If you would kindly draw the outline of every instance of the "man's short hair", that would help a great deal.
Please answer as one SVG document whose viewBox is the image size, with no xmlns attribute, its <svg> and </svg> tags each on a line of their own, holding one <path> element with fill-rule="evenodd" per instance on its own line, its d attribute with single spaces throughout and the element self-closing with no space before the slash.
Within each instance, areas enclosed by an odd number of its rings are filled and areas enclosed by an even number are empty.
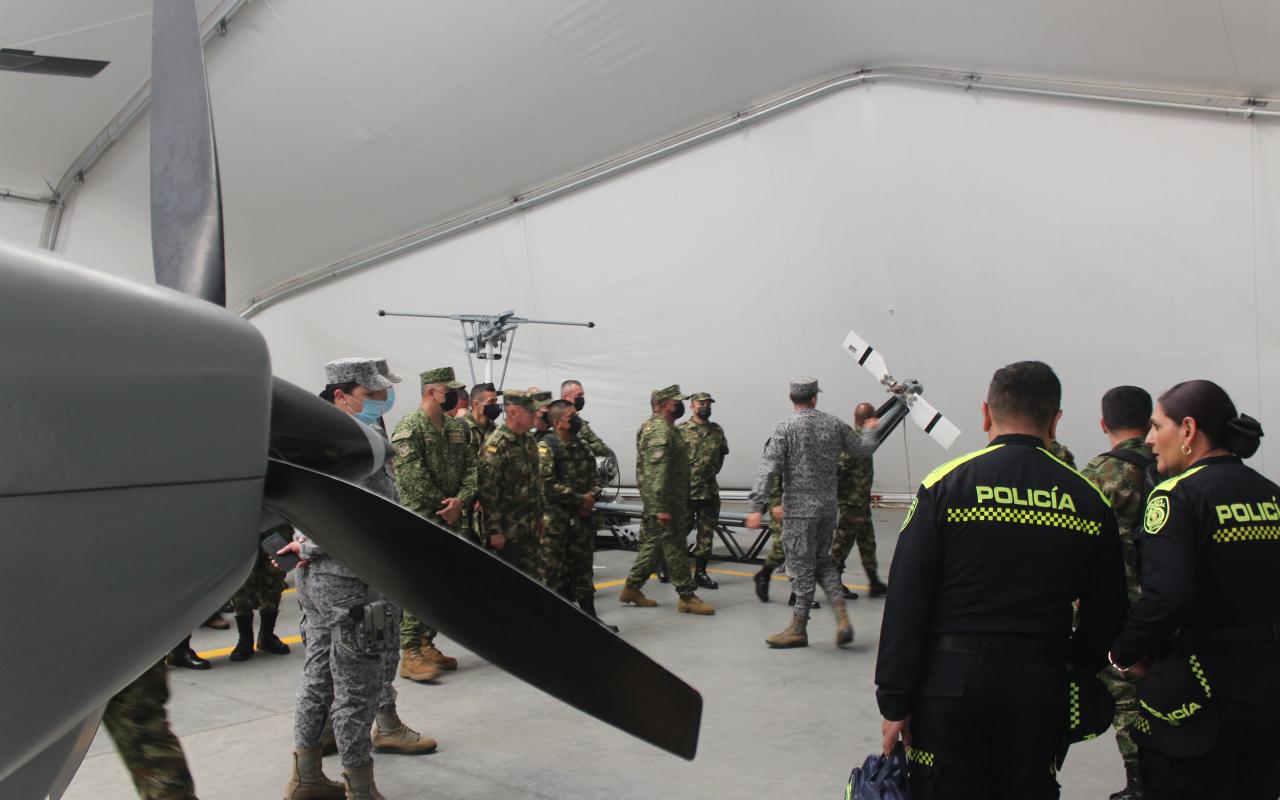
<svg viewBox="0 0 1280 800">
<path fill-rule="evenodd" d="M 574 408 L 573 404 L 561 399 L 557 399 L 549 403 L 545 407 L 546 410 L 545 415 L 548 422 L 554 423 L 559 421 L 570 412 Z"/>
<path fill-rule="evenodd" d="M 479 383 L 472 387 L 469 397 L 471 403 L 477 403 L 479 396 L 487 392 L 497 392 L 493 383 Z"/>
<path fill-rule="evenodd" d="M 816 398 L 816 393 L 808 392 L 803 393 L 790 393 L 789 398 L 793 404 L 802 405 L 812 402 Z"/>
<path fill-rule="evenodd" d="M 996 370 L 989 387 L 987 401 L 992 417 L 999 422 L 1019 421 L 1039 427 L 1048 427 L 1061 407 L 1061 383 L 1051 367 L 1041 361 L 1019 361 Z"/>
<path fill-rule="evenodd" d="M 570 388 L 574 386 L 582 387 L 582 385 L 580 381 L 573 379 L 568 379 L 563 381 L 560 387 L 560 390 L 562 394 Z"/>
<path fill-rule="evenodd" d="M 876 408 L 868 402 L 862 402 L 855 407 L 854 414 L 854 419 L 856 423 L 860 424 L 875 415 Z"/>
<path fill-rule="evenodd" d="M 1153 403 L 1150 394 L 1140 387 L 1124 385 L 1112 388 L 1103 395 L 1101 404 L 1103 421 L 1110 430 L 1139 430 L 1146 431 L 1149 427 L 1153 409 Z"/>
</svg>

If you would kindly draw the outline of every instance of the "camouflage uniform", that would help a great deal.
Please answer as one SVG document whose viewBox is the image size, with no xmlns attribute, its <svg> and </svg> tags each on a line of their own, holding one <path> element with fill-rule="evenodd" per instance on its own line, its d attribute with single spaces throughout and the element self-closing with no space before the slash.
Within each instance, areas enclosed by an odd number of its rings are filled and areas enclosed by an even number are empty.
<svg viewBox="0 0 1280 800">
<path fill-rule="evenodd" d="M 1134 541 L 1142 526 L 1144 514 L 1143 500 L 1145 475 L 1137 466 L 1104 453 L 1092 459 L 1081 472 L 1107 497 L 1117 520 L 1124 557 L 1128 598 L 1131 604 L 1137 601 L 1141 594 L 1139 581 L 1135 571 Z M 1131 735 L 1132 728 L 1139 716 L 1134 679 L 1118 675 L 1109 668 L 1098 674 L 1116 699 L 1115 717 L 1113 721 L 1118 748 L 1126 765 L 1136 765 L 1138 760 L 1138 748 Z M 1152 458 L 1152 451 L 1141 438 L 1135 437 L 1120 442 L 1118 447 L 1135 452 L 1148 459 Z"/>
<path fill-rule="evenodd" d="M 696 526 L 696 542 L 693 554 L 696 559 L 706 559 L 710 557 L 721 507 L 717 475 L 729 450 L 723 428 L 715 422 L 696 423 L 690 418 L 677 427 L 688 445 L 690 465 L 690 523 Z"/>
<path fill-rule="evenodd" d="M 170 728 L 165 708 L 169 696 L 165 663 L 162 659 L 110 699 L 105 708 L 102 721 L 130 775 L 140 798 L 144 800 L 195 800 L 194 784 L 180 743 Z"/>
<path fill-rule="evenodd" d="M 785 562 L 785 556 L 781 538 L 782 534 L 782 522 L 772 518 L 771 510 L 783 502 L 780 477 L 775 477 L 772 481 L 769 496 L 768 507 L 765 512 L 769 521 L 769 530 L 771 535 L 772 545 L 769 553 L 764 560 L 764 565 L 770 572 L 782 566 Z"/>
<path fill-rule="evenodd" d="M 483 515 L 483 535 L 486 542 L 494 535 L 504 535 L 506 544 L 499 554 L 530 575 L 534 571 L 544 507 L 542 479 L 536 442 L 531 433 L 517 434 L 504 423 L 488 437 L 482 450 L 478 467 L 479 497 Z M 527 394 L 510 391 L 503 394 L 506 403 L 518 402 L 517 397 L 527 402 Z"/>
<path fill-rule="evenodd" d="M 848 555 L 855 542 L 858 548 L 863 566 L 868 576 L 876 575 L 878 571 L 875 536 L 870 507 L 871 489 L 874 475 L 873 460 L 871 456 L 853 456 L 846 453 L 839 458 L 837 466 L 837 494 L 838 524 L 833 538 L 832 557 L 833 566 L 839 574 L 844 572 Z"/>
<path fill-rule="evenodd" d="M 541 477 L 546 503 L 544 514 L 544 533 L 539 555 L 539 575 L 548 587 L 576 600 L 594 594 L 592 573 L 595 533 L 590 524 L 590 514 L 582 515 L 581 508 L 586 495 L 599 490 L 598 473 L 593 456 L 584 443 L 572 436 L 567 443 L 554 430 L 539 438 L 538 449 Z"/>
<path fill-rule="evenodd" d="M 493 421 L 486 421 L 483 427 L 472 414 L 468 414 L 463 420 L 467 425 L 470 445 L 477 458 L 477 463 L 485 441 L 497 428 Z M 463 528 L 474 542 L 483 544 L 481 533 L 481 515 L 474 502 L 465 509 Z"/>
<path fill-rule="evenodd" d="M 445 414 L 438 429 L 420 407 L 401 420 L 390 440 L 395 451 L 394 465 L 396 480 L 402 504 L 421 516 L 460 533 L 464 532 L 462 516 L 453 526 L 449 526 L 436 514 L 445 498 L 458 497 L 465 512 L 477 497 L 477 474 L 475 453 L 470 444 L 469 428 L 462 420 Z M 407 611 L 403 618 L 401 633 L 401 647 L 407 649 L 434 642 L 436 632 Z"/>
<path fill-rule="evenodd" d="M 285 587 L 285 573 L 272 565 L 269 555 L 259 546 L 254 567 L 245 582 L 231 599 L 235 615 L 239 616 L 252 613 L 256 609 L 268 614 L 278 613 L 280 599 Z M 259 540 L 264 540 L 273 534 L 278 532 L 288 540 L 293 536 L 293 527 L 288 524 L 283 524 L 262 533 Z"/>
<path fill-rule="evenodd" d="M 1050 442 L 1048 450 L 1054 457 L 1068 465 L 1075 470 L 1075 460 L 1071 451 L 1064 445 L 1055 439 Z"/>
<path fill-rule="evenodd" d="M 612 450 L 607 446 L 599 436 L 592 431 L 588 422 L 582 418 L 582 426 L 578 432 L 577 439 L 585 445 L 594 457 L 606 458 L 614 454 Z"/>
<path fill-rule="evenodd" d="M 639 551 L 626 581 L 627 588 L 640 589 L 653 571 L 660 557 L 665 560 L 673 586 L 681 597 L 693 595 L 696 589 L 686 556 L 685 540 L 690 526 L 689 500 L 690 474 L 688 445 L 683 435 L 661 415 L 653 414 L 637 431 L 637 451 L 636 474 L 644 510 L 641 523 Z M 671 513 L 671 522 L 663 524 L 655 515 L 660 512 Z"/>
</svg>

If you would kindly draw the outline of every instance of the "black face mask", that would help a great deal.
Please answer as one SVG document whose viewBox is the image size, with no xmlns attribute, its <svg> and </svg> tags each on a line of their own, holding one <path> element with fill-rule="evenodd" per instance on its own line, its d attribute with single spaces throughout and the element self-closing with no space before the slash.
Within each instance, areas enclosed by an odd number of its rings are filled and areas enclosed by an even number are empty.
<svg viewBox="0 0 1280 800">
<path fill-rule="evenodd" d="M 585 396 L 579 396 L 574 399 L 573 404 L 576 410 L 580 412 L 584 408 L 585 404 Z"/>
<path fill-rule="evenodd" d="M 441 403 L 441 407 L 444 412 L 450 412 L 457 406 L 458 398 L 458 392 L 454 389 L 448 389 L 445 393 L 444 399 Z"/>
<path fill-rule="evenodd" d="M 685 412 L 685 403 L 681 400 L 678 401 L 674 411 L 674 418 L 678 419 L 684 416 Z"/>
<path fill-rule="evenodd" d="M 572 436 L 577 436 L 582 427 L 582 420 L 576 416 L 573 416 L 569 421 L 569 431 Z"/>
<path fill-rule="evenodd" d="M 712 409 L 709 406 L 700 408 L 694 412 L 696 416 L 705 421 L 710 418 Z"/>
<path fill-rule="evenodd" d="M 492 402 L 485 405 L 482 410 L 483 415 L 490 421 L 494 421 L 502 412 L 501 406 L 497 402 Z"/>
</svg>

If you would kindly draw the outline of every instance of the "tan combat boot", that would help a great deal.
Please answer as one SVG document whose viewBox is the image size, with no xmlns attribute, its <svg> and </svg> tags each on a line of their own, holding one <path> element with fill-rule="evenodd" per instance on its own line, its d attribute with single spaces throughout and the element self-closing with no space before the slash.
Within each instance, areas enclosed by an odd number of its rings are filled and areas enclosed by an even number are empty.
<svg viewBox="0 0 1280 800">
<path fill-rule="evenodd" d="M 385 800 L 384 796 L 379 792 L 374 781 L 373 766 L 372 762 L 366 766 L 352 769 L 345 769 L 342 774 L 346 787 L 346 800 Z"/>
<path fill-rule="evenodd" d="M 431 643 L 423 643 L 420 648 L 423 658 L 441 670 L 452 671 L 457 669 L 458 663 L 457 659 L 444 654 Z"/>
<path fill-rule="evenodd" d="M 833 603 L 833 609 L 835 613 L 837 624 L 835 642 L 838 647 L 843 647 L 852 643 L 854 639 L 854 632 L 853 627 L 847 613 L 847 609 L 843 601 L 837 598 Z"/>
<path fill-rule="evenodd" d="M 625 586 L 619 596 L 619 602 L 622 604 L 632 604 L 638 607 L 655 607 L 658 605 L 656 601 L 646 597 L 641 590 Z"/>
<path fill-rule="evenodd" d="M 766 637 L 766 642 L 770 647 L 779 649 L 804 647 L 808 646 L 807 629 L 807 619 L 794 614 L 789 626 L 779 633 Z"/>
<path fill-rule="evenodd" d="M 379 710 L 371 735 L 374 752 L 413 755 L 431 753 L 437 749 L 439 743 L 433 738 L 424 736 L 405 724 L 394 710 L 386 711 Z"/>
<path fill-rule="evenodd" d="M 699 615 L 713 615 L 716 613 L 715 608 L 701 599 L 695 594 L 690 594 L 685 596 L 681 596 L 678 602 L 677 611 L 680 613 L 687 613 Z"/>
<path fill-rule="evenodd" d="M 320 748 L 293 749 L 293 772 L 286 787 L 285 800 L 343 800 L 345 793 L 343 784 L 330 780 L 323 774 L 321 752 Z"/>
<path fill-rule="evenodd" d="M 403 652 L 398 675 L 407 679 L 419 682 L 431 681 L 437 678 L 440 673 L 439 668 L 425 658 L 419 647 L 412 647 Z"/>
</svg>

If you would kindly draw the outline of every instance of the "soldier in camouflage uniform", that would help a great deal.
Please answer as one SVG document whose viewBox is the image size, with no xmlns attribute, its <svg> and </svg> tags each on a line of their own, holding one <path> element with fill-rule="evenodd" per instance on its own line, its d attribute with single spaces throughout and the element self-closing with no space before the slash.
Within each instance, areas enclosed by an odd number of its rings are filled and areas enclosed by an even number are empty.
<svg viewBox="0 0 1280 800">
<path fill-rule="evenodd" d="M 1110 502 L 1117 521 L 1124 556 L 1128 597 L 1131 606 L 1141 596 L 1140 585 L 1135 569 L 1134 541 L 1142 527 L 1145 496 L 1145 469 L 1153 457 L 1151 448 L 1144 443 L 1153 407 L 1149 393 L 1139 387 L 1121 386 L 1107 390 L 1102 399 L 1101 429 L 1108 437 L 1113 449 L 1092 459 L 1081 471 Z M 1111 795 L 1111 800 L 1140 800 L 1144 792 L 1138 761 L 1138 748 L 1130 733 L 1139 715 L 1134 679 L 1105 668 L 1099 675 L 1116 700 L 1114 723 L 1118 748 L 1126 769 L 1127 784 L 1124 789 Z"/>
<path fill-rule="evenodd" d="M 536 441 L 529 433 L 534 427 L 535 403 L 527 391 L 504 390 L 504 423 L 488 437 L 481 451 L 478 467 L 479 498 L 482 514 L 484 543 L 507 562 L 529 574 L 535 574 L 538 548 L 542 537 L 544 504 L 542 480 Z"/>
<path fill-rule="evenodd" d="M 689 446 L 691 484 L 690 497 L 691 524 L 696 528 L 696 539 L 693 553 L 696 565 L 694 579 L 697 586 L 709 589 L 718 589 L 718 585 L 706 572 L 712 549 L 715 530 L 718 524 L 721 504 L 717 476 L 729 451 L 726 438 L 721 426 L 710 421 L 711 406 L 715 401 L 709 393 L 694 393 L 690 398 L 692 411 L 690 418 L 677 427 Z"/>
<path fill-rule="evenodd" d="M 538 452 L 545 499 L 544 528 L 539 564 L 540 576 L 546 585 L 580 606 L 584 612 L 599 620 L 594 604 L 593 563 L 595 532 L 591 524 L 591 516 L 600 489 L 598 472 L 593 455 L 576 437 L 581 427 L 574 407 L 561 399 L 548 404 L 547 416 L 552 429 L 538 440 Z M 605 625 L 616 633 L 617 627 Z"/>
<path fill-rule="evenodd" d="M 477 496 L 476 460 L 467 424 L 449 414 L 456 404 L 457 392 L 463 385 L 455 380 L 452 367 L 442 367 L 421 373 L 422 392 L 420 407 L 401 420 L 391 438 L 397 483 L 402 503 L 411 510 L 460 534 L 464 534 L 464 510 L 470 507 Z M 407 611 L 403 619 L 401 634 L 402 660 L 399 674 L 414 681 L 431 681 L 443 670 L 456 670 L 457 660 L 441 653 L 434 643 L 436 631 Z"/>
<path fill-rule="evenodd" d="M 1076 467 L 1074 456 L 1070 450 L 1064 445 L 1055 439 L 1050 442 L 1048 449 L 1053 456 L 1073 469 L 1077 468 Z"/>
<path fill-rule="evenodd" d="M 162 659 L 110 699 L 105 708 L 102 723 L 111 737 L 140 797 L 144 800 L 195 800 L 194 784 L 180 743 L 170 728 L 165 707 L 169 696 L 165 663 Z"/>
<path fill-rule="evenodd" d="M 587 420 L 578 416 L 583 422 L 577 436 L 578 440 L 585 444 L 594 457 L 607 458 L 615 454 L 591 428 Z M 582 385 L 578 380 L 569 379 L 561 383 L 561 399 L 572 404 L 579 415 L 585 405 L 585 393 Z"/>
<path fill-rule="evenodd" d="M 679 596 L 677 612 L 705 615 L 715 614 L 715 609 L 696 595 L 694 582 L 687 563 L 685 542 L 690 528 L 689 504 L 690 474 L 688 444 L 673 423 L 684 414 L 684 398 L 677 384 L 651 392 L 652 415 L 638 428 L 636 474 L 644 510 L 641 522 L 639 551 L 619 598 L 621 603 L 645 607 L 657 606 L 656 601 L 646 597 L 641 590 L 654 568 L 659 557 L 665 558 L 672 582 Z"/>
<path fill-rule="evenodd" d="M 769 602 L 768 592 L 773 572 L 785 564 L 785 554 L 782 542 L 782 521 L 781 514 L 782 498 L 781 479 L 776 476 L 771 480 L 768 500 L 769 518 L 769 528 L 771 539 L 771 549 L 764 559 L 762 567 L 753 577 L 757 596 L 761 602 Z M 790 602 L 794 605 L 794 593 L 792 593 Z"/>
<path fill-rule="evenodd" d="M 870 504 L 874 470 L 872 456 L 853 456 L 846 453 L 841 455 L 837 467 L 837 495 L 838 521 L 832 548 L 833 567 L 843 574 L 851 547 L 856 543 L 869 584 L 870 597 L 883 597 L 887 592 L 887 586 L 879 579 L 875 536 Z M 874 407 L 868 403 L 861 403 L 854 410 L 854 429 L 859 432 L 874 428 L 877 423 Z M 843 585 L 845 599 L 855 599 L 857 595 Z"/>
<path fill-rule="evenodd" d="M 498 395 L 492 383 L 482 383 L 474 386 L 471 391 L 471 408 L 467 415 L 461 419 L 467 424 L 470 445 L 478 459 L 485 441 L 496 428 L 496 420 L 501 414 L 501 407 L 497 401 Z M 466 509 L 463 526 L 473 541 L 482 544 L 480 517 L 476 500 Z"/>
<path fill-rule="evenodd" d="M 245 582 L 231 599 L 238 633 L 238 641 L 229 656 L 230 661 L 238 662 L 249 659 L 254 652 L 253 611 L 259 610 L 261 625 L 257 642 L 257 649 L 277 655 L 289 654 L 290 649 L 274 632 L 281 596 L 285 586 L 285 573 L 273 566 L 270 559 L 262 549 L 258 548 L 254 567 Z M 260 539 L 264 539 L 278 532 L 287 540 L 293 536 L 292 526 L 286 523 L 261 533 Z"/>
</svg>

